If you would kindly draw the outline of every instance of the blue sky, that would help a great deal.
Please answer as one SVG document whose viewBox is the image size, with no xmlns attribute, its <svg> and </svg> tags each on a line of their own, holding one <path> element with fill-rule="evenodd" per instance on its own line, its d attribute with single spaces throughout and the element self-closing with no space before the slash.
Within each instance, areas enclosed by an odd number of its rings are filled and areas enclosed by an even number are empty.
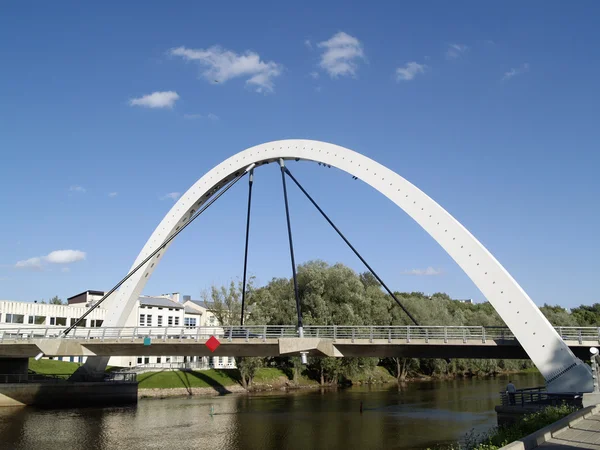
<svg viewBox="0 0 600 450">
<path fill-rule="evenodd" d="M 599 32 L 600 5 L 594 2 L 453 2 L 392 2 L 376 5 L 366 2 L 240 3 L 162 2 L 21 2 L 3 2 L 0 8 L 0 299 L 22 300 L 65 298 L 87 289 L 108 289 L 125 274 L 143 245 L 179 194 L 226 157 L 257 143 L 286 138 L 316 139 L 343 145 L 375 159 L 407 178 L 446 208 L 491 251 L 539 305 L 545 302 L 570 306 L 598 301 L 598 177 Z M 454 297 L 483 300 L 482 294 L 437 244 L 404 213 L 371 188 L 340 171 L 302 162 L 289 164 L 295 174 L 391 287 L 402 291 L 447 292 Z M 203 289 L 242 276 L 246 182 L 229 192 L 179 237 L 146 287 L 148 295 L 176 291 L 198 297 Z M 256 171 L 250 269 L 261 285 L 276 276 L 291 276 L 279 173 L 273 164 Z M 318 259 L 343 262 L 360 271 L 365 269 L 295 188 L 289 188 L 297 262 Z"/>
</svg>

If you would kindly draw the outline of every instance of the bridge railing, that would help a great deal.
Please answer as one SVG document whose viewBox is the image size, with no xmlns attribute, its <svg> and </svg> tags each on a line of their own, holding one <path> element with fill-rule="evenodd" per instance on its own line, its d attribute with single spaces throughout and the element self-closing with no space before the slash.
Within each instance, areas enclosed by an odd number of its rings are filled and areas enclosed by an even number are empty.
<svg viewBox="0 0 600 450">
<path fill-rule="evenodd" d="M 214 336 L 224 341 L 241 340 L 250 341 L 300 337 L 296 327 L 289 325 L 250 325 L 246 326 L 205 326 L 201 327 L 171 326 L 162 327 L 156 326 L 122 327 L 75 328 L 66 336 L 62 336 L 67 327 L 44 327 L 0 328 L 0 343 L 38 339 L 54 339 L 58 338 L 82 340 L 131 342 L 149 337 L 152 341 L 191 340 L 202 341 Z M 449 326 L 324 326 L 306 325 L 303 336 L 336 340 L 386 340 L 390 342 L 401 340 L 409 343 L 414 340 L 440 342 L 485 343 L 489 341 L 516 341 L 515 335 L 506 327 Z M 587 342 L 600 343 L 600 327 L 556 327 L 556 331 L 565 341 L 582 343 Z"/>
<path fill-rule="evenodd" d="M 564 403 L 576 406 L 581 406 L 581 395 L 574 393 L 550 393 L 546 392 L 545 387 L 520 389 L 513 393 L 505 392 L 500 392 L 502 406 L 516 406 L 520 407 L 535 406 L 557 406 Z"/>
</svg>

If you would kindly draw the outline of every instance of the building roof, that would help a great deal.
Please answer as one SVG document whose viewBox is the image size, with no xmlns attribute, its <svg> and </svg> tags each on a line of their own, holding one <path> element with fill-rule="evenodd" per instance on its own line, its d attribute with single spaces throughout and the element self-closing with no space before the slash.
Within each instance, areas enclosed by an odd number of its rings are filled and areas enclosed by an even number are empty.
<svg viewBox="0 0 600 450">
<path fill-rule="evenodd" d="M 187 305 L 184 305 L 184 310 L 186 314 L 201 315 L 202 315 L 202 312 L 200 312 L 197 310 Z"/>
<path fill-rule="evenodd" d="M 76 297 L 86 294 L 86 293 L 91 295 L 104 296 L 105 292 L 103 291 L 88 290 L 83 292 L 67 298 L 67 301 Z"/>
<path fill-rule="evenodd" d="M 214 308 L 214 302 L 208 302 L 201 300 L 188 300 L 195 304 L 205 309 L 207 309 L 209 310 Z"/>
<path fill-rule="evenodd" d="M 182 309 L 184 308 L 182 304 L 179 303 L 164 297 L 156 297 L 140 296 L 139 299 L 140 305 L 144 306 L 161 307 L 165 308 Z"/>
</svg>

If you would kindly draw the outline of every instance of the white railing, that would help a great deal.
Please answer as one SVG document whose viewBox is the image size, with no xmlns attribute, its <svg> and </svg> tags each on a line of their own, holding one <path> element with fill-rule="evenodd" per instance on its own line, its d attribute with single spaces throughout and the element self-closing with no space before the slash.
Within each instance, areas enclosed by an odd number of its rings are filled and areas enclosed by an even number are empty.
<svg viewBox="0 0 600 450">
<path fill-rule="evenodd" d="M 0 328 L 0 344 L 33 339 L 63 339 L 100 342 L 106 341 L 133 342 L 150 338 L 152 342 L 195 341 L 205 341 L 213 335 L 223 342 L 262 341 L 269 339 L 289 338 L 300 337 L 296 327 L 285 325 L 247 325 L 249 326 L 201 327 L 160 327 L 156 326 L 112 328 L 108 327 L 90 328 L 74 328 L 68 335 L 64 336 L 65 327 L 45 327 Z M 362 341 L 385 340 L 389 342 L 402 340 L 408 343 L 412 340 L 441 342 L 460 341 L 467 343 L 494 341 L 517 341 L 508 327 L 442 326 L 321 326 L 306 325 L 303 330 L 305 337 L 338 340 Z M 555 327 L 558 333 L 566 342 L 583 344 L 589 342 L 600 343 L 600 327 Z"/>
</svg>

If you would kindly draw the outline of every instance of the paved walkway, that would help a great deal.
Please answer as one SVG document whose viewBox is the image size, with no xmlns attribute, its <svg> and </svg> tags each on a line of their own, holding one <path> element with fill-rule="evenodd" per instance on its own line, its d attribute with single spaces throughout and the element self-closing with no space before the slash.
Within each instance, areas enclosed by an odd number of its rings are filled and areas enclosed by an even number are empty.
<svg viewBox="0 0 600 450">
<path fill-rule="evenodd" d="M 595 449 L 600 450 L 600 413 L 595 414 L 576 423 L 569 428 L 557 434 L 547 442 L 539 446 L 539 448 L 548 449 Z"/>
</svg>

